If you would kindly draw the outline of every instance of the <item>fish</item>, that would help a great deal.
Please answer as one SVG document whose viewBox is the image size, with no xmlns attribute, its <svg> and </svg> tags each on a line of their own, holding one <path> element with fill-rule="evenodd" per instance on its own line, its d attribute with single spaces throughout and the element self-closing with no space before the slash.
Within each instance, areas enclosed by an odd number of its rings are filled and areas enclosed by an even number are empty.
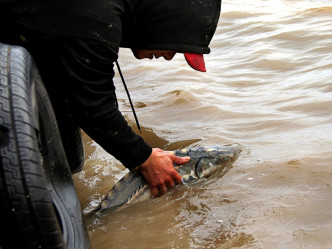
<svg viewBox="0 0 332 249">
<path fill-rule="evenodd" d="M 228 172 L 232 166 L 233 162 L 237 159 L 241 151 L 241 147 L 237 144 L 232 145 L 187 148 L 168 152 L 180 157 L 190 156 L 190 161 L 183 165 L 174 165 L 175 170 L 181 175 L 183 184 L 187 184 L 200 179 L 207 178 L 217 171 L 219 176 L 222 176 Z M 152 198 L 152 196 L 146 183 L 145 182 L 143 177 L 138 170 L 134 170 L 127 173 L 123 178 L 118 181 L 94 210 L 96 212 L 97 212 L 107 209 L 116 208 L 128 204 Z"/>
</svg>

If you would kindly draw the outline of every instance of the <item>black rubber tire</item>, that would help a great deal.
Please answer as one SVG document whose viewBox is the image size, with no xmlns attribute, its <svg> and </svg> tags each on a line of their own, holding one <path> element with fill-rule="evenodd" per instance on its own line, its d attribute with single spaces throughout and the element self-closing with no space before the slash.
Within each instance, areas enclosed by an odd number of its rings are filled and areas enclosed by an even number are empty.
<svg viewBox="0 0 332 249">
<path fill-rule="evenodd" d="M 0 248 L 4 249 L 13 248 L 24 248 L 85 249 L 91 248 L 77 194 L 74 185 L 61 141 L 50 101 L 32 59 L 30 55 L 24 48 L 0 44 L 0 200 Z"/>
</svg>

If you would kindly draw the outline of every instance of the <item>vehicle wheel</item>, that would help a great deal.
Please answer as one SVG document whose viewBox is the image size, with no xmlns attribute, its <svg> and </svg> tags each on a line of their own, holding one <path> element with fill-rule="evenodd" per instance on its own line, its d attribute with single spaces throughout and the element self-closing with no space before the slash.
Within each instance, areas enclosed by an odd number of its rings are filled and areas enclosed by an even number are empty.
<svg viewBox="0 0 332 249">
<path fill-rule="evenodd" d="M 4 249 L 11 248 L 26 248 L 83 249 L 90 248 L 89 238 L 85 227 L 81 209 L 59 134 L 52 108 L 46 91 L 39 76 L 38 72 L 29 53 L 24 48 L 0 44 L 0 196 L 1 200 L 0 205 L 0 248 Z"/>
</svg>

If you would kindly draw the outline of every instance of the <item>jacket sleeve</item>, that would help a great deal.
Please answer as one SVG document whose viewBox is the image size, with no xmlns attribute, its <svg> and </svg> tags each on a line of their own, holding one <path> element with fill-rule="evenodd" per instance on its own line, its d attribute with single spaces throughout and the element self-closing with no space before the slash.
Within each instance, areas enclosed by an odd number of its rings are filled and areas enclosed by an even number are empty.
<svg viewBox="0 0 332 249">
<path fill-rule="evenodd" d="M 85 41 L 77 39 L 72 39 L 69 41 L 62 41 L 59 46 L 57 52 L 60 62 L 66 72 L 66 76 L 69 88 L 68 94 L 67 98 L 71 107 L 75 118 L 78 124 L 87 134 L 107 151 L 124 164 L 127 168 L 132 169 L 140 165 L 150 156 L 152 149 L 142 138 L 133 132 L 131 128 L 127 123 L 118 108 L 116 100 L 115 89 L 113 82 L 114 73 L 113 68 L 113 63 L 117 58 L 117 51 L 113 51 L 112 47 L 98 41 Z"/>
</svg>

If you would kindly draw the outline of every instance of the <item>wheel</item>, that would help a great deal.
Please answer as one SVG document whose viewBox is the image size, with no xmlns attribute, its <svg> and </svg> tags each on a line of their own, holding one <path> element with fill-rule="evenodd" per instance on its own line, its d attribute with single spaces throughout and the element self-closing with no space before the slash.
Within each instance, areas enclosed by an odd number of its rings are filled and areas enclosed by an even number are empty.
<svg viewBox="0 0 332 249">
<path fill-rule="evenodd" d="M 90 245 L 81 209 L 57 127 L 56 120 L 46 91 L 39 76 L 38 72 L 29 53 L 24 48 L 0 44 L 0 196 L 1 200 L 0 205 L 0 248 L 4 249 L 13 248 L 20 248 L 89 249 Z"/>
</svg>

